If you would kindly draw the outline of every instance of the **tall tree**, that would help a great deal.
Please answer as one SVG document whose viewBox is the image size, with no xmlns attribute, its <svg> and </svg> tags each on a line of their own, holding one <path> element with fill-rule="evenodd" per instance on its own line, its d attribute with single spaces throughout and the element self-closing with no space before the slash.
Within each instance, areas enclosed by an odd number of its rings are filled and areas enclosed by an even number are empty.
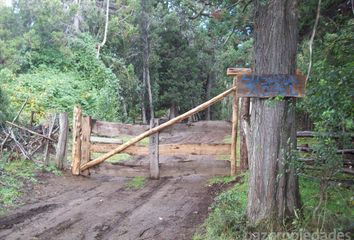
<svg viewBox="0 0 354 240">
<path fill-rule="evenodd" d="M 249 154 L 250 166 L 250 186 L 248 198 L 248 207 L 247 212 L 249 221 L 254 224 L 268 222 L 273 229 L 281 226 L 285 218 L 291 218 L 300 205 L 299 198 L 298 181 L 294 169 L 290 163 L 292 150 L 296 146 L 295 123 L 295 99 L 289 98 L 271 100 L 267 99 L 253 98 L 252 103 L 252 108 L 250 124 Z M 254 56 L 254 74 L 295 74 L 296 64 L 296 55 L 298 39 L 297 18 L 297 0 L 255 0 L 255 33 Z"/>
<path fill-rule="evenodd" d="M 149 24 L 150 26 L 149 20 L 148 9 L 146 0 L 141 0 L 141 6 L 142 10 L 141 15 L 141 38 L 143 45 L 143 75 L 142 73 L 143 79 L 144 87 L 146 87 L 148 93 L 149 105 L 150 115 L 150 119 L 154 119 L 154 113 L 153 102 L 151 85 L 150 76 L 149 62 L 150 54 L 150 45 L 148 33 L 149 33 Z M 141 105 L 144 106 L 144 100 Z M 146 117 L 144 118 L 142 119 L 146 121 Z M 142 111 L 145 111 L 144 107 Z M 144 115 L 146 113 L 143 113 L 143 117 Z"/>
</svg>

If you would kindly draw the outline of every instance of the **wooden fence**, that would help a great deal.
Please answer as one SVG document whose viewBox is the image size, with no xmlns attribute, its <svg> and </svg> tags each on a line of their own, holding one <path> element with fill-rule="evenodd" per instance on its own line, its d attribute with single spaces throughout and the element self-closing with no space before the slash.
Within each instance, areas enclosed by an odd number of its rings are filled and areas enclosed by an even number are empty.
<svg viewBox="0 0 354 240">
<path fill-rule="evenodd" d="M 146 125 L 136 125 L 117 123 L 95 120 L 88 116 L 83 116 L 80 108 L 75 108 L 74 113 L 73 146 L 73 160 L 72 173 L 75 175 L 89 175 L 89 169 L 80 169 L 83 165 L 91 161 L 92 153 L 107 153 L 123 145 L 124 143 L 122 138 L 128 139 L 143 133 L 149 131 L 150 127 Z M 210 155 L 214 156 L 223 155 L 230 155 L 231 144 L 223 143 L 215 143 L 211 144 L 203 143 L 182 143 L 161 144 L 159 137 L 160 131 L 149 136 L 149 145 L 144 145 L 137 143 L 124 149 L 119 153 L 126 153 L 135 156 L 148 156 L 150 168 L 150 177 L 154 179 L 158 179 L 160 174 L 159 160 L 159 156 L 178 155 Z M 151 128 L 159 126 L 159 121 L 156 119 L 151 122 Z"/>
</svg>

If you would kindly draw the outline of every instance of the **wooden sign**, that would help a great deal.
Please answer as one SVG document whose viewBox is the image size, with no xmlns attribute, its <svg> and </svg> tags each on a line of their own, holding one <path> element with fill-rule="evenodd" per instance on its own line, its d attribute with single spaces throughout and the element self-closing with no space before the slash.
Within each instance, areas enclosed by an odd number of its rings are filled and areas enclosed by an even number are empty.
<svg viewBox="0 0 354 240">
<path fill-rule="evenodd" d="M 305 94 L 305 87 L 306 77 L 300 74 L 294 75 L 281 74 L 267 75 L 241 74 L 243 75 L 237 75 L 237 95 L 240 97 L 255 97 L 264 98 L 280 96 L 289 97 L 303 97 Z"/>
</svg>

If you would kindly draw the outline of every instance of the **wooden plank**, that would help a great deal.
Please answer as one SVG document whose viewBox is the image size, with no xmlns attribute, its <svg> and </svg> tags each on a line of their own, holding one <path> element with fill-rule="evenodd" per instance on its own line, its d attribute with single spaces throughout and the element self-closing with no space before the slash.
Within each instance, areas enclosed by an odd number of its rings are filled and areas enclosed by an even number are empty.
<svg viewBox="0 0 354 240">
<path fill-rule="evenodd" d="M 118 147 L 123 146 L 120 144 L 113 144 L 97 143 L 93 143 L 92 145 L 91 143 L 90 150 L 91 152 L 102 153 L 106 153 L 111 151 L 117 148 Z M 120 152 L 122 153 L 126 153 L 132 155 L 148 155 L 148 148 L 149 147 L 132 145 Z"/>
<path fill-rule="evenodd" d="M 230 144 L 159 144 L 159 155 L 230 155 Z M 93 152 L 97 152 L 104 153 L 109 152 L 122 145 L 116 144 L 104 144 L 99 143 L 95 144 L 91 144 L 90 151 Z M 148 147 L 132 145 L 120 152 L 123 153 L 127 153 L 133 155 L 149 155 Z"/>
<path fill-rule="evenodd" d="M 91 123 L 91 117 L 89 116 L 83 116 L 82 119 L 82 123 L 81 142 L 81 164 L 84 164 L 90 161 L 90 147 Z M 89 169 L 83 171 L 82 170 L 80 174 L 87 176 L 90 174 Z"/>
<path fill-rule="evenodd" d="M 95 143 L 111 143 L 122 144 L 123 142 L 123 140 L 121 139 L 110 138 L 102 137 L 91 136 L 90 138 L 90 142 Z"/>
<path fill-rule="evenodd" d="M 81 152 L 81 137 L 80 139 L 81 131 L 81 130 L 82 110 L 78 107 L 74 107 L 73 116 L 73 129 L 72 133 L 73 137 L 72 156 L 72 174 L 75 175 L 79 175 L 80 173 Z"/>
<path fill-rule="evenodd" d="M 113 137 L 117 137 L 123 135 L 134 135 L 132 136 L 138 135 L 144 132 L 149 129 L 149 126 L 145 125 L 137 125 L 118 123 L 102 121 L 92 119 L 92 133 L 101 136 Z"/>
<path fill-rule="evenodd" d="M 233 96 L 232 115 L 232 124 L 231 143 L 231 153 L 230 157 L 231 169 L 230 175 L 235 177 L 237 169 L 236 162 L 237 144 L 237 140 L 238 120 L 238 111 L 239 99 L 237 96 L 237 91 L 235 91 Z M 233 86 L 236 87 L 237 85 L 237 80 L 235 77 L 233 81 Z"/>
<path fill-rule="evenodd" d="M 150 178 L 153 179 L 159 179 L 160 172 L 159 171 L 159 132 L 156 133 L 150 136 L 149 141 L 149 150 L 150 168 Z M 153 128 L 159 125 L 159 120 L 157 119 L 151 119 L 150 126 L 150 128 Z"/>
<path fill-rule="evenodd" d="M 113 150 L 81 166 L 81 170 L 84 170 L 91 167 L 103 162 L 114 155 L 121 152 L 125 149 L 132 145 L 149 136 L 166 128 L 187 118 L 192 115 L 205 109 L 209 106 L 219 101 L 230 94 L 236 90 L 236 88 L 232 87 L 217 96 L 202 104 L 183 114 L 177 117 L 170 120 L 163 124 L 149 130 L 140 135 L 139 135 Z"/>
<path fill-rule="evenodd" d="M 303 97 L 305 94 L 305 88 L 306 80 L 305 76 L 301 75 L 275 74 L 265 75 L 260 75 L 245 74 L 237 76 L 237 93 L 239 97 L 253 97 L 264 98 L 280 96 L 295 97 Z"/>
<path fill-rule="evenodd" d="M 252 74 L 252 72 L 251 68 L 228 68 L 227 71 L 227 76 L 236 76 L 244 74 Z"/>
<path fill-rule="evenodd" d="M 58 142 L 56 150 L 56 158 L 55 156 L 56 162 L 56 166 L 58 169 L 62 170 L 64 166 L 64 162 L 66 161 L 67 153 L 67 146 L 68 126 L 68 117 L 67 113 L 60 113 L 59 116 L 59 135 Z"/>
</svg>

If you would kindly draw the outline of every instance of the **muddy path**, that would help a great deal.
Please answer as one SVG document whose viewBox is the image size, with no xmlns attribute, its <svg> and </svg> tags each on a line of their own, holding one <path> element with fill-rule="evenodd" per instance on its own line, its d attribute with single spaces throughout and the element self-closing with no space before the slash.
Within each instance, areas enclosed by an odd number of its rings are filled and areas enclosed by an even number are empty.
<svg viewBox="0 0 354 240">
<path fill-rule="evenodd" d="M 37 185 L 25 196 L 25 204 L 17 209 L 0 218 L 0 239 L 120 239 L 124 240 L 145 239 L 192 239 L 194 233 L 207 216 L 209 207 L 219 189 L 208 186 L 207 180 L 216 175 L 226 175 L 229 170 L 228 162 L 209 159 L 175 156 L 168 159 L 162 159 L 166 172 L 159 180 L 146 180 L 145 186 L 139 189 L 131 189 L 126 186 L 132 177 L 125 176 L 119 167 L 109 164 L 104 165 L 92 172 L 91 177 L 74 177 L 67 173 L 62 176 L 48 178 Z M 226 132 L 220 131 L 220 136 L 204 134 L 202 139 L 212 142 L 217 138 L 222 139 Z M 190 141 L 191 137 L 196 137 L 195 133 L 180 133 L 178 134 L 180 141 Z M 134 159 L 132 163 L 144 165 L 145 159 Z"/>
</svg>

